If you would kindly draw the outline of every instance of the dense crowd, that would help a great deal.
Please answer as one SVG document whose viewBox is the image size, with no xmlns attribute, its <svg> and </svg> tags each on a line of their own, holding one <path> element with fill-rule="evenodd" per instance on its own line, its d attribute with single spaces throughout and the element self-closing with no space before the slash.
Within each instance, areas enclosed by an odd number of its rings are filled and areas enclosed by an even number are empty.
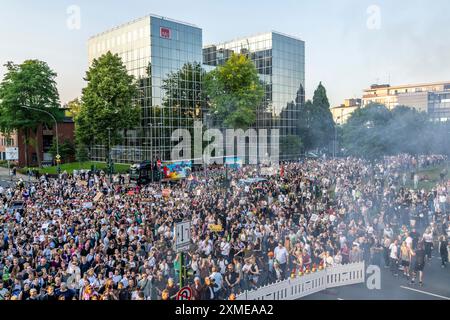
<svg viewBox="0 0 450 320">
<path fill-rule="evenodd" d="M 436 166 L 447 160 L 444 156 L 414 156 L 401 155 L 374 162 L 354 158 L 336 159 L 309 159 L 283 164 L 278 174 L 251 183 L 248 179 L 260 175 L 260 169 L 248 166 L 228 171 L 229 187 L 225 187 L 225 170 L 217 167 L 180 182 L 169 185 L 157 183 L 142 187 L 131 185 L 126 177 L 117 175 L 112 185 L 106 175 L 83 171 L 61 175 L 60 180 L 42 176 L 37 183 L 0 189 L 2 208 L 0 215 L 0 300 L 160 300 L 175 299 L 179 290 L 178 281 L 181 268 L 178 255 L 174 249 L 174 223 L 188 220 L 192 222 L 192 242 L 185 258 L 188 272 L 187 285 L 191 286 L 194 299 L 227 299 L 242 292 L 316 268 L 361 261 L 390 268 L 395 276 L 401 270 L 410 281 L 423 281 L 423 270 L 434 249 L 441 255 L 443 267 L 448 260 L 449 212 L 449 180 L 444 169 L 440 175 L 440 181 L 430 190 L 417 188 L 428 177 L 421 176 L 417 169 Z M 12 209 L 16 201 L 24 201 L 24 209 Z M 222 232 L 210 228 L 219 225 Z"/>
</svg>

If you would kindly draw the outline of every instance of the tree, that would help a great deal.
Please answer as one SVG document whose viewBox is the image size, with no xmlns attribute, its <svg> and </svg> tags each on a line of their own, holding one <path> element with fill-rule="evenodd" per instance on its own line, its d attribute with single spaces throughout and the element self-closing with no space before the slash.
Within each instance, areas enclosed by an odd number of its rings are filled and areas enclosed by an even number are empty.
<svg viewBox="0 0 450 320">
<path fill-rule="evenodd" d="M 392 117 L 384 130 L 385 133 L 388 137 L 390 152 L 392 154 L 407 153 L 409 154 L 426 153 L 430 139 L 428 139 L 427 128 L 428 120 L 426 114 L 419 112 L 415 109 L 405 106 L 398 106 L 391 111 Z"/>
<path fill-rule="evenodd" d="M 88 147 L 87 149 L 86 145 L 77 143 L 76 146 L 75 155 L 76 161 L 83 163 L 83 162 L 87 162 L 89 160 L 89 156 Z"/>
<path fill-rule="evenodd" d="M 138 95 L 139 91 L 133 77 L 127 73 L 127 70 L 120 57 L 109 52 L 96 59 L 95 59 L 86 74 L 87 87 L 83 89 L 81 101 L 81 107 L 79 115 L 76 118 L 76 134 L 77 142 L 89 146 L 94 142 L 105 146 L 109 155 L 109 127 L 111 134 L 111 145 L 116 145 L 122 141 L 122 137 L 118 132 L 134 127 L 139 124 L 141 110 L 135 99 Z"/>
<path fill-rule="evenodd" d="M 289 135 L 280 138 L 280 154 L 286 155 L 287 157 L 292 158 L 297 158 L 301 155 L 301 151 L 303 147 L 303 145 L 302 141 L 300 137 L 295 135 Z"/>
<path fill-rule="evenodd" d="M 61 157 L 62 162 L 65 163 L 69 162 L 75 155 L 75 144 L 71 141 L 66 139 L 59 147 L 59 154 Z M 54 139 L 51 147 L 49 151 L 50 155 L 51 153 L 54 158 L 57 154 L 56 139 Z"/>
<path fill-rule="evenodd" d="M 312 132 L 313 140 L 314 141 L 313 145 L 318 148 L 324 148 L 330 145 L 330 143 L 334 138 L 334 126 L 335 126 L 332 114 L 330 110 L 330 105 L 325 88 L 320 81 L 317 89 L 315 90 L 312 103 L 313 105 L 313 110 L 312 114 L 313 120 Z"/>
<path fill-rule="evenodd" d="M 308 99 L 305 104 L 301 106 L 300 117 L 298 125 L 298 129 L 300 137 L 303 142 L 303 146 L 306 150 L 310 150 L 314 148 L 314 144 L 311 127 L 313 126 L 313 113 L 314 107 L 312 101 Z"/>
<path fill-rule="evenodd" d="M 185 63 L 181 69 L 170 73 L 163 81 L 162 88 L 165 92 L 165 96 L 161 107 L 155 108 L 155 114 L 162 115 L 164 125 L 163 132 L 163 136 L 170 136 L 171 132 L 164 132 L 164 130 L 171 130 L 165 128 L 181 128 L 189 130 L 192 137 L 194 133 L 193 130 L 195 121 L 201 121 L 203 118 L 203 112 L 206 108 L 206 94 L 204 89 L 203 80 L 206 74 L 200 63 Z M 151 135 L 155 137 L 162 133 L 156 127 Z M 192 138 L 191 142 L 193 151 L 195 142 Z"/>
<path fill-rule="evenodd" d="M 81 101 L 77 98 L 69 102 L 68 103 L 66 107 L 67 107 L 71 117 L 75 120 L 80 113 L 81 109 Z"/>
<path fill-rule="evenodd" d="M 200 63 L 187 63 L 178 71 L 170 73 L 167 78 L 163 80 L 162 90 L 165 90 L 166 94 L 163 101 L 163 115 L 167 114 L 168 118 L 163 116 L 164 119 L 169 118 L 173 118 L 174 123 L 169 124 L 177 128 L 182 127 L 191 128 L 195 119 L 202 119 L 202 112 L 205 106 L 206 96 L 204 92 L 202 80 L 206 74 Z M 185 121 L 180 123 L 179 118 Z"/>
<path fill-rule="evenodd" d="M 7 135 L 15 131 L 23 135 L 24 143 L 26 146 L 31 145 L 35 147 L 38 165 L 41 166 L 40 152 L 36 137 L 38 129 L 40 125 L 46 125 L 51 126 L 54 122 L 51 116 L 44 112 L 47 112 L 53 115 L 57 121 L 61 119 L 63 115 L 60 109 L 59 96 L 55 80 L 57 75 L 45 62 L 37 60 L 27 60 L 19 65 L 9 62 L 5 65 L 7 71 L 0 85 L 0 130 L 3 134 Z M 25 158 L 26 166 L 29 166 L 28 152 L 25 152 Z M 22 107 L 32 108 L 37 110 L 26 109 Z"/>
<path fill-rule="evenodd" d="M 308 100 L 301 108 L 301 117 L 299 121 L 299 132 L 306 149 L 322 149 L 330 146 L 330 142 L 334 140 L 334 123 L 325 87 L 320 83 L 314 93 L 313 101 Z"/>
<path fill-rule="evenodd" d="M 257 108 L 263 102 L 264 90 L 258 76 L 256 68 L 252 61 L 244 55 L 240 54 L 233 54 L 229 60 L 222 66 L 220 66 L 206 75 L 205 80 L 205 87 L 212 109 L 215 120 L 220 122 L 229 127 L 236 129 L 246 129 L 255 124 Z"/>
</svg>

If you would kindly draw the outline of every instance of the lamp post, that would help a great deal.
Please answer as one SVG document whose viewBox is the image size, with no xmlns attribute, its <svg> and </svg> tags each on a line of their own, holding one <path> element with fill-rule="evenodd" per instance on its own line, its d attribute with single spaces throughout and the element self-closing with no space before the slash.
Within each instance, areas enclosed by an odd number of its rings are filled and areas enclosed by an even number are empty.
<svg viewBox="0 0 450 320">
<path fill-rule="evenodd" d="M 335 135 L 334 139 L 333 158 L 336 159 L 337 151 L 337 127 L 341 118 L 339 115 L 336 119 L 337 120 L 334 127 Z"/>
<path fill-rule="evenodd" d="M 153 146 L 153 125 L 154 124 L 150 123 L 148 125 L 150 129 L 150 160 L 149 158 L 151 165 L 151 178 L 152 184 L 154 181 L 154 171 L 155 165 L 154 167 Z"/>
<path fill-rule="evenodd" d="M 58 124 L 56 119 L 53 114 L 45 110 L 40 109 L 26 106 L 20 106 L 23 108 L 36 111 L 42 112 L 48 115 L 52 118 L 55 123 L 56 135 L 56 142 L 57 154 L 56 158 L 57 160 L 57 164 L 58 178 L 60 173 L 61 172 L 60 163 L 59 145 L 59 141 Z"/>
<path fill-rule="evenodd" d="M 112 184 L 112 165 L 111 148 L 111 132 L 112 128 L 109 127 L 107 128 L 108 132 L 108 158 L 109 176 L 110 184 Z"/>
</svg>

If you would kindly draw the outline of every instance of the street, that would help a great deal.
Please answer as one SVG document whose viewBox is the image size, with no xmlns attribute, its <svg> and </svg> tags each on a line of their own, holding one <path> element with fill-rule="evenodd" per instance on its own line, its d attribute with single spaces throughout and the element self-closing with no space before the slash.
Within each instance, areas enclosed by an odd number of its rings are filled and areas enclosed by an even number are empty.
<svg viewBox="0 0 450 320">
<path fill-rule="evenodd" d="M 15 185 L 19 179 L 23 180 L 25 184 L 28 184 L 29 178 L 28 176 L 18 173 L 17 172 L 16 176 L 11 178 L 10 173 L 8 169 L 3 167 L 0 167 L 0 186 L 6 188 L 12 185 Z M 32 181 L 35 181 L 35 178 L 31 178 Z"/>
<path fill-rule="evenodd" d="M 446 269 L 441 268 L 441 260 L 436 255 L 435 251 L 431 263 L 428 262 L 424 270 L 424 286 L 420 287 L 417 279 L 415 284 L 411 285 L 406 279 L 400 270 L 398 277 L 393 276 L 388 268 L 381 267 L 381 290 L 370 290 L 363 284 L 330 289 L 304 298 L 301 300 L 450 300 L 450 267 L 448 264 Z M 366 274 L 366 280 L 371 276 Z"/>
</svg>

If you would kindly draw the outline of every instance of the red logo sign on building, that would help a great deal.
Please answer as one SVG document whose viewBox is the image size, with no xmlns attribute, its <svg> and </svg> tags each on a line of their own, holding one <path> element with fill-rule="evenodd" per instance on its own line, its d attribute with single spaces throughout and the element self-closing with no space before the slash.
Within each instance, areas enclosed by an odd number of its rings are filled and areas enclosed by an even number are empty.
<svg viewBox="0 0 450 320">
<path fill-rule="evenodd" d="M 160 30 L 160 37 L 163 38 L 167 39 L 171 39 L 171 29 L 163 27 L 161 27 Z"/>
</svg>

